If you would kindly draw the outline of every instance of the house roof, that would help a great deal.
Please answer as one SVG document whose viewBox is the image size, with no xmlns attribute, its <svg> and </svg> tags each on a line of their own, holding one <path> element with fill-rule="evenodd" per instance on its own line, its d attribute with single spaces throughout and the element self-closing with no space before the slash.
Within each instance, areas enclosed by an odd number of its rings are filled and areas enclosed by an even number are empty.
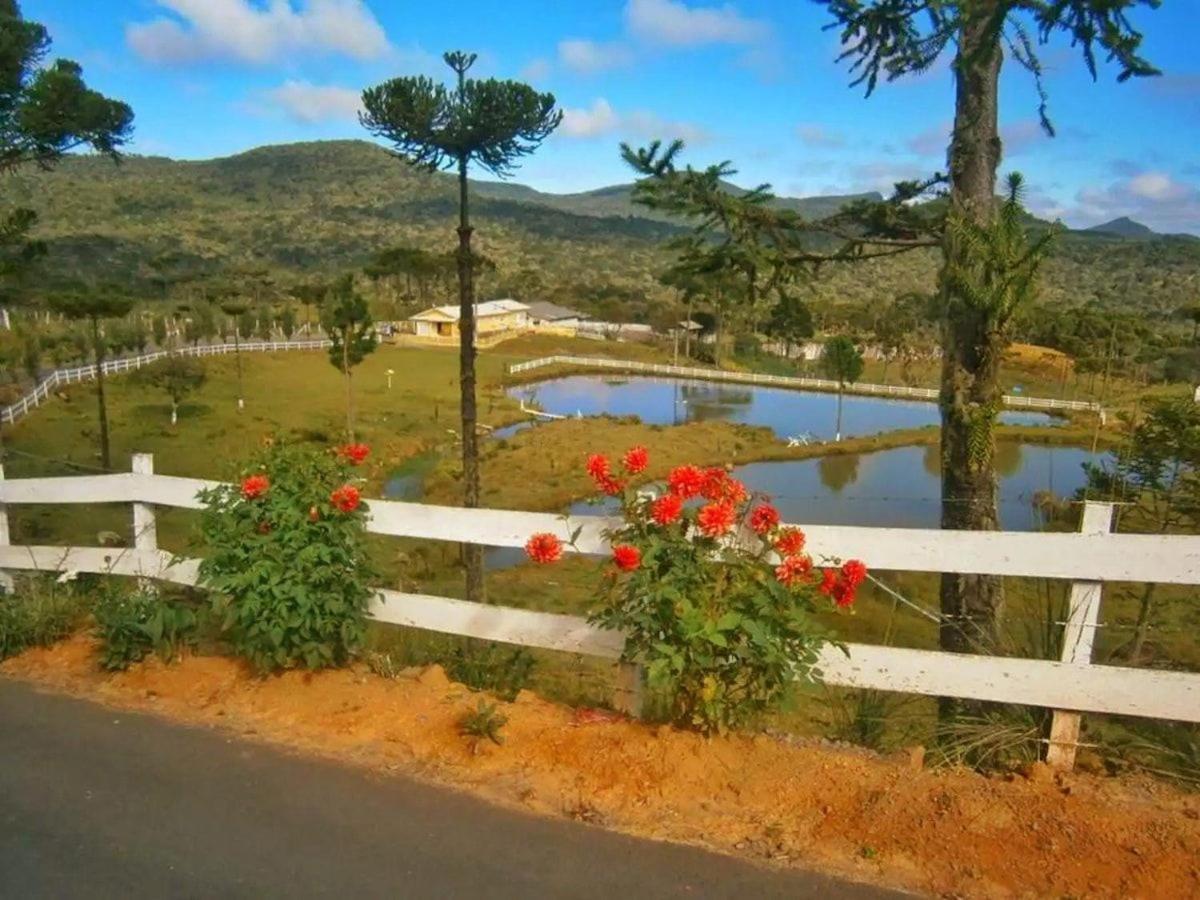
<svg viewBox="0 0 1200 900">
<path fill-rule="evenodd" d="M 480 318 L 530 310 L 528 306 L 512 299 L 501 299 L 476 304 L 475 310 L 476 318 Z M 410 321 L 456 322 L 460 319 L 460 309 L 458 305 L 445 305 L 431 308 L 410 317 Z"/>
<path fill-rule="evenodd" d="M 553 321 L 568 319 L 584 319 L 589 317 L 576 310 L 545 301 L 534 301 L 529 304 L 529 312 L 531 317 L 544 320 Z"/>
</svg>

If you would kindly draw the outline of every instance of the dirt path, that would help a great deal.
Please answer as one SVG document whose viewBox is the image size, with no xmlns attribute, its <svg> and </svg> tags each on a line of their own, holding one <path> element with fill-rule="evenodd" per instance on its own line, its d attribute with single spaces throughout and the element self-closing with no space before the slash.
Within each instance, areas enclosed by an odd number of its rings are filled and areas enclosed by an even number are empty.
<svg viewBox="0 0 1200 900">
<path fill-rule="evenodd" d="M 395 680 L 385 680 L 360 670 L 254 679 L 230 659 L 192 656 L 169 668 L 154 661 L 117 676 L 98 672 L 93 642 L 81 636 L 47 650 L 32 651 L 0 665 L 0 672 L 121 707 L 148 710 L 181 721 L 212 725 L 381 771 L 398 771 L 461 786 L 500 803 L 547 815 L 578 819 L 624 832 L 708 847 L 790 868 L 811 869 L 940 895 L 970 897 L 1044 896 L 1182 898 L 1200 896 L 1200 799 L 1148 781 L 1053 776 L 1040 766 L 1026 778 L 990 778 L 964 771 L 929 771 L 902 760 L 811 744 L 789 745 L 764 736 L 714 739 L 628 722 L 595 722 L 525 692 L 501 710 L 509 717 L 505 744 L 473 755 L 456 731 L 456 719 L 479 699 L 435 667 Z"/>
</svg>

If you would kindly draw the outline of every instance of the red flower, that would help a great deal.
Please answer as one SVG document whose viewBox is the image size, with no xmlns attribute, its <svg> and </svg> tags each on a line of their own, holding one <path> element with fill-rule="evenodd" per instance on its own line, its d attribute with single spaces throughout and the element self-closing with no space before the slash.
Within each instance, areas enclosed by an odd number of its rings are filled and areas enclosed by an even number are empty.
<svg viewBox="0 0 1200 900">
<path fill-rule="evenodd" d="M 683 504 L 682 498 L 674 494 L 666 494 L 655 500 L 651 507 L 651 516 L 656 523 L 661 526 L 667 526 L 677 521 L 682 514 Z"/>
<path fill-rule="evenodd" d="M 610 477 L 610 463 L 607 457 L 601 454 L 592 454 L 587 458 L 586 467 L 586 471 L 595 481 L 599 483 Z"/>
<path fill-rule="evenodd" d="M 776 579 L 783 584 L 790 587 L 800 582 L 808 576 L 812 569 L 812 562 L 810 557 L 806 556 L 795 555 L 786 557 L 775 570 Z"/>
<path fill-rule="evenodd" d="M 268 489 L 270 485 L 268 477 L 264 474 L 256 474 L 244 478 L 241 484 L 241 492 L 244 499 L 249 500 L 253 500 L 263 495 Z"/>
<path fill-rule="evenodd" d="M 851 589 L 855 589 L 864 582 L 867 576 L 867 568 L 864 563 L 859 560 L 849 560 L 842 565 L 841 574 L 842 579 Z"/>
<path fill-rule="evenodd" d="M 834 587 L 831 595 L 837 608 L 846 608 L 852 605 L 856 599 L 856 590 L 854 586 L 845 581 L 839 581 Z"/>
<path fill-rule="evenodd" d="M 525 550 L 529 558 L 537 564 L 549 564 L 557 561 L 562 557 L 563 549 L 562 541 L 554 535 L 549 533 L 536 533 L 529 538 L 525 545 Z"/>
<path fill-rule="evenodd" d="M 270 533 L 272 529 L 271 523 L 264 521 L 258 524 L 257 529 L 258 533 L 262 535 L 266 535 Z"/>
<path fill-rule="evenodd" d="M 639 568 L 641 564 L 641 552 L 637 547 L 630 545 L 615 545 L 613 548 L 613 561 L 617 568 L 625 572 L 630 572 Z"/>
<path fill-rule="evenodd" d="M 774 545 L 779 554 L 785 557 L 797 555 L 803 550 L 806 540 L 805 534 L 799 528 L 791 527 L 780 531 L 775 540 Z"/>
<path fill-rule="evenodd" d="M 639 445 L 629 449 L 625 454 L 623 458 L 623 465 L 627 472 L 631 474 L 638 474 L 642 472 L 647 468 L 649 461 L 649 454 L 645 447 Z"/>
<path fill-rule="evenodd" d="M 625 483 L 610 475 L 606 475 L 603 479 L 597 481 L 597 487 L 601 492 L 610 496 L 619 496 L 625 489 Z"/>
<path fill-rule="evenodd" d="M 827 595 L 832 595 L 837 582 L 837 570 L 825 569 L 822 572 L 822 581 L 818 588 L 821 593 Z"/>
<path fill-rule="evenodd" d="M 701 532 L 710 537 L 716 537 L 724 534 L 731 530 L 736 521 L 736 512 L 733 504 L 727 501 L 711 503 L 701 508 L 697 517 L 697 522 Z"/>
<path fill-rule="evenodd" d="M 761 535 L 765 535 L 779 525 L 780 519 L 780 514 L 774 506 L 765 503 L 755 507 L 750 516 L 749 523 L 752 530 Z"/>
<path fill-rule="evenodd" d="M 370 452 L 369 446 L 361 443 L 355 443 L 342 446 L 338 450 L 338 455 L 345 459 L 354 465 L 359 465 L 366 459 Z"/>
<path fill-rule="evenodd" d="M 670 492 L 684 499 L 690 498 L 699 494 L 705 485 L 705 475 L 698 467 L 690 465 L 678 466 L 671 471 L 668 477 L 668 487 Z"/>
<path fill-rule="evenodd" d="M 725 469 L 718 467 L 711 467 L 703 472 L 704 482 L 700 492 L 703 497 L 711 502 L 728 501 L 738 505 L 748 498 L 748 491 L 740 481 L 731 477 Z"/>
<path fill-rule="evenodd" d="M 360 504 L 361 496 L 357 487 L 347 484 L 333 491 L 330 496 L 331 503 L 340 511 L 344 513 L 349 513 L 355 510 Z"/>
</svg>

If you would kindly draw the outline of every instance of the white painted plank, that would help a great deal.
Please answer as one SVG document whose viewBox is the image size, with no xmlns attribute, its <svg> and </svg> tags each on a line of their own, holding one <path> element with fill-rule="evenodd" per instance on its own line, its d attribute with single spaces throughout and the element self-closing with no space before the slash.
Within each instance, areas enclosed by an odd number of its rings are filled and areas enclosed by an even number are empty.
<svg viewBox="0 0 1200 900">
<path fill-rule="evenodd" d="M 0 482 L 0 502 L 11 504 L 89 504 L 96 503 L 129 502 L 135 499 L 133 474 L 116 474 L 37 478 L 10 479 Z"/>
<path fill-rule="evenodd" d="M 189 586 L 196 583 L 199 560 L 180 560 L 175 563 L 173 555 L 165 551 L 144 551 L 128 548 L 79 548 L 52 546 L 13 546 L 0 548 L 0 568 L 19 570 L 54 572 L 79 572 L 124 575 L 151 578 Z"/>
<path fill-rule="evenodd" d="M 820 653 L 820 665 L 827 683 L 835 685 L 1085 711 L 1200 722 L 1200 674 L 1096 665 L 1082 667 L 1055 661 L 989 657 L 857 644 L 850 644 L 848 659 L 839 649 L 829 646 Z"/>
<path fill-rule="evenodd" d="M 588 516 L 565 518 L 557 514 L 487 509 L 472 509 L 393 501 L 369 500 L 369 528 L 372 533 L 471 543 L 501 547 L 523 547 L 531 535 L 538 532 L 550 532 L 567 541 L 576 528 L 583 528 L 577 542 L 580 552 L 605 555 L 609 549 L 602 532 L 616 521 L 608 517 Z"/>
<path fill-rule="evenodd" d="M 620 634 L 595 628 L 579 617 L 471 603 L 454 599 L 381 590 L 369 612 L 378 621 L 488 640 L 610 658 L 619 657 L 623 642 Z"/>
</svg>

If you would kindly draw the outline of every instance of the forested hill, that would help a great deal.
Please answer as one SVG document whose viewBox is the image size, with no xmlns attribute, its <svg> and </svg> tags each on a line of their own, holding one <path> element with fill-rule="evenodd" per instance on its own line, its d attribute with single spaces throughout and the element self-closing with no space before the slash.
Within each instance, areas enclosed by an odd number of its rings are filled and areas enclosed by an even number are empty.
<svg viewBox="0 0 1200 900">
<path fill-rule="evenodd" d="M 117 165 L 101 158 L 73 157 L 51 173 L 28 171 L 7 178 L 4 205 L 28 205 L 40 212 L 39 236 L 46 240 L 51 254 L 37 276 L 37 283 L 50 288 L 76 278 L 125 283 L 140 294 L 152 295 L 168 286 L 263 272 L 281 282 L 363 266 L 382 248 L 408 243 L 433 251 L 452 250 L 456 191 L 451 175 L 415 173 L 377 145 L 362 141 L 329 141 L 263 147 L 228 158 L 191 162 L 135 156 Z M 631 204 L 629 184 L 567 195 L 545 194 L 517 183 L 474 182 L 474 211 L 479 249 L 497 264 L 484 289 L 575 302 L 608 314 L 645 315 L 659 293 L 654 277 L 666 262 L 662 242 L 681 228 Z M 1200 269 L 1200 240 L 1140 234 L 1136 241 L 1103 231 L 1072 232 L 1061 238 L 1046 272 L 1046 296 L 1052 303 L 1130 306 L 1161 315 L 1195 300 L 1185 280 Z M 813 293 L 836 302 L 872 302 L 932 286 L 937 256 L 928 253 L 826 270 Z M 778 201 L 808 216 L 826 216 L 852 197 L 819 197 Z"/>
</svg>

